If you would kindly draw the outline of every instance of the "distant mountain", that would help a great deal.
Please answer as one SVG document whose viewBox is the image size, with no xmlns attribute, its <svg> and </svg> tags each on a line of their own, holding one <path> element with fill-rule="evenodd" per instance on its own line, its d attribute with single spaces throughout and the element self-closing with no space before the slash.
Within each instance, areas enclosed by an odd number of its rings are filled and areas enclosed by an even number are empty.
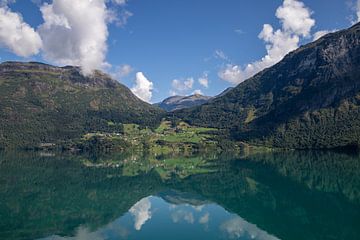
<svg viewBox="0 0 360 240">
<path fill-rule="evenodd" d="M 179 117 L 195 125 L 214 127 L 224 129 L 232 139 L 273 146 L 292 148 L 332 148 L 356 145 L 360 144 L 360 22 L 349 29 L 329 34 L 288 54 L 282 61 L 270 68 L 264 70 L 223 95 L 196 108 L 179 110 L 174 113 Z"/>
<path fill-rule="evenodd" d="M 169 112 L 181 109 L 188 108 L 196 106 L 198 106 L 207 102 L 212 99 L 212 97 L 200 95 L 201 94 L 193 94 L 195 95 L 185 96 L 173 96 L 168 98 L 164 100 L 160 103 L 154 104 L 157 106 Z"/>
<path fill-rule="evenodd" d="M 155 126 L 161 120 L 162 110 L 140 100 L 125 86 L 100 71 L 96 71 L 92 76 L 86 77 L 82 75 L 79 68 L 70 66 L 64 67 L 56 67 L 40 63 L 3 62 L 0 66 L 0 148 L 35 146 L 42 143 L 52 143 L 60 141 L 66 141 L 80 137 L 85 133 L 98 131 L 109 132 L 118 131 L 122 123 L 137 123 L 144 126 Z"/>
</svg>

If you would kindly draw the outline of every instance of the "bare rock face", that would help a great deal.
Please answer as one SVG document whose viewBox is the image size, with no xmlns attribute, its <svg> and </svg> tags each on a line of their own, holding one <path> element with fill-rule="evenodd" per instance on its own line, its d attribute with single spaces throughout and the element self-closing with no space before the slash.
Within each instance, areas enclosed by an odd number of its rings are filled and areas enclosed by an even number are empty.
<svg viewBox="0 0 360 240">
<path fill-rule="evenodd" d="M 349 29 L 329 34 L 288 54 L 282 61 L 270 68 L 264 70 L 223 95 L 203 105 L 191 110 L 182 110 L 175 113 L 179 116 L 194 124 L 216 127 L 231 130 L 232 137 L 236 139 L 282 147 L 299 148 L 328 148 L 345 146 L 351 144 L 358 144 L 360 136 L 360 22 Z"/>
</svg>

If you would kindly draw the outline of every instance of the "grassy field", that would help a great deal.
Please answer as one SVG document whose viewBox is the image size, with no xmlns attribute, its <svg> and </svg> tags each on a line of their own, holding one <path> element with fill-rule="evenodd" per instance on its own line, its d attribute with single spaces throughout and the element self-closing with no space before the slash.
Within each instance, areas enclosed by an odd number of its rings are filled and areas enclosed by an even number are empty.
<svg viewBox="0 0 360 240">
<path fill-rule="evenodd" d="M 175 126 L 169 121 L 163 120 L 157 129 L 151 129 L 146 127 L 142 127 L 136 124 L 122 124 L 120 132 L 106 133 L 98 132 L 84 134 L 78 145 L 80 149 L 102 150 L 103 149 L 108 152 L 119 150 L 126 151 L 144 151 L 156 155 L 160 155 L 183 152 L 191 152 L 210 147 L 216 146 L 216 142 L 214 133 L 217 133 L 216 129 L 191 126 L 184 122 L 180 122 Z M 107 125 L 111 126 L 116 125 L 116 123 L 109 121 Z"/>
<path fill-rule="evenodd" d="M 172 143 L 189 143 L 198 144 L 211 138 L 210 132 L 218 131 L 216 129 L 199 127 L 191 126 L 184 122 L 180 122 L 176 127 L 171 127 L 171 122 L 167 121 L 163 121 L 160 125 L 155 132 L 161 135 L 159 139 L 165 142 Z"/>
</svg>

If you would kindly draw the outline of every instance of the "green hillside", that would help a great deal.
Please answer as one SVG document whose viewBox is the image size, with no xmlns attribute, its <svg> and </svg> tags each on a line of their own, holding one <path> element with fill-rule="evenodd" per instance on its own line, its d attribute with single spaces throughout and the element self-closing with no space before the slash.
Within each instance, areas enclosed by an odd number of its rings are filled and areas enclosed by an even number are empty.
<svg viewBox="0 0 360 240">
<path fill-rule="evenodd" d="M 122 132 L 122 123 L 134 123 L 144 126 L 154 127 L 159 124 L 163 111 L 140 100 L 126 87 L 100 71 L 95 72 L 92 76 L 86 77 L 82 75 L 79 68 L 73 67 L 65 67 L 61 68 L 39 63 L 4 62 L 0 66 L 0 148 L 19 147 L 31 147 L 43 144 L 50 144 L 77 138 L 88 132 Z"/>
<path fill-rule="evenodd" d="M 349 29 L 330 34 L 289 54 L 280 62 L 274 66 L 263 71 L 239 85 L 228 93 L 201 106 L 189 109 L 180 110 L 175 113 L 178 117 L 194 125 L 219 128 L 232 139 L 278 147 L 295 148 L 332 148 L 359 145 L 360 139 L 360 23 Z"/>
</svg>

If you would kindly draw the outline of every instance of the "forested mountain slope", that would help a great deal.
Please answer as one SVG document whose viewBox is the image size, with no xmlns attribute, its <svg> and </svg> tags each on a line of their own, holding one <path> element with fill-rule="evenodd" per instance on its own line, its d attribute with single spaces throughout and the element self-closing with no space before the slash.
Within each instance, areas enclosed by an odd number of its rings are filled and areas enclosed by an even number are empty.
<svg viewBox="0 0 360 240">
<path fill-rule="evenodd" d="M 224 129 L 233 139 L 272 146 L 295 148 L 331 148 L 352 145 L 358 145 L 360 140 L 360 22 L 349 29 L 329 34 L 288 54 L 282 61 L 270 68 L 264 70 L 241 84 L 226 94 L 198 107 L 177 111 L 175 115 L 193 124 Z"/>
<path fill-rule="evenodd" d="M 156 126 L 161 119 L 162 110 L 140 100 L 126 87 L 102 72 L 97 71 L 91 76 L 87 77 L 82 75 L 79 68 L 70 66 L 61 68 L 39 63 L 4 62 L 0 66 L 0 147 L 5 148 L 14 146 L 19 147 L 35 146 L 42 143 L 50 143 L 77 138 L 86 132 L 107 131 L 111 132 L 119 130 L 122 123 L 135 123 L 145 126 Z"/>
</svg>

